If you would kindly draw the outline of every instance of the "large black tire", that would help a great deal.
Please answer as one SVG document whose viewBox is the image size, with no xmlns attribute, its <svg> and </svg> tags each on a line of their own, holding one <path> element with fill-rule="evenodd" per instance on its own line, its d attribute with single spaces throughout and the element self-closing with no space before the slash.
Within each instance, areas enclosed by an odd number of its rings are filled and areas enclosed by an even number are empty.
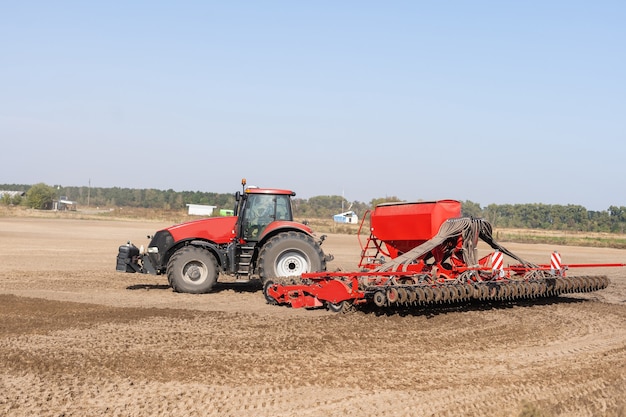
<svg viewBox="0 0 626 417">
<path fill-rule="evenodd" d="M 172 255 L 167 266 L 167 274 L 169 283 L 176 292 L 197 294 L 209 292 L 217 281 L 218 273 L 217 262 L 214 255 L 209 251 L 202 248 L 191 246 L 187 246 L 180 249 Z"/>
<path fill-rule="evenodd" d="M 280 233 L 268 240 L 263 246 L 260 251 L 257 264 L 258 273 L 262 283 L 277 277 L 288 276 L 299 276 L 303 273 L 310 272 L 326 271 L 326 261 L 323 252 L 320 247 L 310 235 L 299 232 L 292 231 Z"/>
</svg>

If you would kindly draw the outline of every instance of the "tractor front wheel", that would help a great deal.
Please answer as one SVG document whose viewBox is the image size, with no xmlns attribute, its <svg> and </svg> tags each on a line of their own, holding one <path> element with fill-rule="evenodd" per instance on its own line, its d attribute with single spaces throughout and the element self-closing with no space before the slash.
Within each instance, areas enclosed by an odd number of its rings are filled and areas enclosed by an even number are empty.
<svg viewBox="0 0 626 417">
<path fill-rule="evenodd" d="M 278 277 L 300 276 L 304 273 L 326 271 L 326 261 L 323 253 L 320 247 L 310 235 L 298 232 L 291 231 L 280 233 L 268 240 L 263 246 L 259 254 L 257 265 L 260 279 L 264 283 L 268 280 Z"/>
<path fill-rule="evenodd" d="M 202 248 L 191 246 L 186 246 L 173 254 L 168 263 L 167 268 L 167 274 L 169 282 L 175 292 L 200 294 L 209 292 L 212 288 L 217 280 L 218 272 L 217 262 L 214 255 L 208 250 Z"/>
</svg>

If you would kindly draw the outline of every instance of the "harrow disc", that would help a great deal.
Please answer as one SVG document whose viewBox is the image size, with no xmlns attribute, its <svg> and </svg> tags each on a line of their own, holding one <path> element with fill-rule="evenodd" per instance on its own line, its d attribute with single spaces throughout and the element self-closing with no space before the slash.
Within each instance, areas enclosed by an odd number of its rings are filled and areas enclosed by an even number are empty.
<svg viewBox="0 0 626 417">
<path fill-rule="evenodd" d="M 427 301 L 425 292 L 423 288 L 417 287 L 416 287 L 414 292 L 416 297 L 416 300 L 419 305 L 422 305 L 426 303 Z"/>
<path fill-rule="evenodd" d="M 398 297 L 398 301 L 396 301 L 400 304 L 406 304 L 408 300 L 408 294 L 406 289 L 402 287 L 401 287 L 397 289 Z"/>
<path fill-rule="evenodd" d="M 390 287 L 387 291 L 387 299 L 389 303 L 397 303 L 399 298 L 398 289 L 394 287 Z"/>
<path fill-rule="evenodd" d="M 546 295 L 547 295 L 548 289 L 548 287 L 545 282 L 541 282 L 537 285 L 539 285 L 539 295 L 542 297 Z"/>
<path fill-rule="evenodd" d="M 498 298 L 503 300 L 508 299 L 510 292 L 508 286 L 508 284 L 504 283 L 503 283 L 499 285 L 498 292 Z"/>
<path fill-rule="evenodd" d="M 447 288 L 448 294 L 448 302 L 451 303 L 457 302 L 459 299 L 459 292 L 456 286 L 457 285 L 451 285 Z"/>
<path fill-rule="evenodd" d="M 412 289 L 407 289 L 408 303 L 411 304 L 415 304 L 417 297 L 416 291 L 415 291 Z"/>
<path fill-rule="evenodd" d="M 460 297 L 460 301 L 466 301 L 469 299 L 469 295 L 468 290 L 469 290 L 469 286 L 465 284 L 462 284 L 458 286 L 459 295 Z"/>
<path fill-rule="evenodd" d="M 483 300 L 487 300 L 489 297 L 489 287 L 485 285 L 484 285 L 480 287 L 481 294 L 480 292 L 480 299 Z"/>
<path fill-rule="evenodd" d="M 589 291 L 592 292 L 598 289 L 597 281 L 595 277 L 591 276 L 592 277 L 587 277 L 587 278 L 589 285 Z"/>
<path fill-rule="evenodd" d="M 433 289 L 429 287 L 424 287 L 423 290 L 425 295 L 425 299 L 423 300 L 427 303 L 430 303 L 435 301 L 435 295 Z"/>
<path fill-rule="evenodd" d="M 441 289 L 442 288 L 436 287 L 431 289 L 434 295 L 434 299 L 433 301 L 437 303 L 440 303 L 443 297 Z"/>
<path fill-rule="evenodd" d="M 462 289 L 459 286 L 453 285 L 450 287 L 451 297 L 451 301 L 453 302 L 457 302 L 461 300 L 462 298 L 462 292 L 461 294 Z"/>
<path fill-rule="evenodd" d="M 442 287 L 440 288 L 442 295 L 442 301 L 445 302 L 450 302 L 452 298 L 451 295 L 450 287 Z"/>
<path fill-rule="evenodd" d="M 472 287 L 472 298 L 479 299 L 481 298 L 481 288 L 478 284 L 474 284 Z"/>
<path fill-rule="evenodd" d="M 594 277 L 595 283 L 595 290 L 599 290 L 605 288 L 608 284 L 608 279 L 605 277 L 600 276 L 598 277 Z"/>
<path fill-rule="evenodd" d="M 532 292 L 531 297 L 534 298 L 538 297 L 540 293 L 539 290 L 539 286 L 537 282 L 532 282 L 531 284 L 530 282 L 531 294 Z"/>
<path fill-rule="evenodd" d="M 468 290 L 468 286 L 466 284 L 462 284 L 457 287 L 460 301 L 467 301 L 469 298 Z"/>
<path fill-rule="evenodd" d="M 596 284 L 596 290 L 600 290 L 606 288 L 607 285 L 608 287 L 608 278 L 605 276 L 598 276 L 594 277 Z"/>
</svg>

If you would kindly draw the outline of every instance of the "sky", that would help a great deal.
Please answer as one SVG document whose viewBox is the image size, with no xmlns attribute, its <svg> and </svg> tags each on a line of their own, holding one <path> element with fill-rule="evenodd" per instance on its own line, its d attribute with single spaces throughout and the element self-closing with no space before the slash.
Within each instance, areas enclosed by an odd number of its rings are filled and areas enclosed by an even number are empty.
<svg viewBox="0 0 626 417">
<path fill-rule="evenodd" d="M 451 198 L 481 204 L 577 204 L 596 211 L 626 205 L 626 2 L 622 1 L 348 1 L 105 1 L 0 1 L 0 183 L 133 188 L 227 193 L 239 190 L 241 178 L 259 187 L 293 189 L 299 198 L 341 194 L 349 201 L 369 202 L 375 198 L 394 196 L 409 201 Z"/>
</svg>

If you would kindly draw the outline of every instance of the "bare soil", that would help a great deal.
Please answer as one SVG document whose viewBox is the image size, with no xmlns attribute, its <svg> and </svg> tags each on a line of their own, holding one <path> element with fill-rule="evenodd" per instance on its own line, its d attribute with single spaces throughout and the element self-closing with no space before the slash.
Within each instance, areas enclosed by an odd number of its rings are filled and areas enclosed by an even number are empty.
<svg viewBox="0 0 626 417">
<path fill-rule="evenodd" d="M 167 287 L 165 277 L 114 272 L 117 247 L 130 239 L 138 245 L 147 243 L 146 235 L 168 225 L 157 221 L 106 221 L 51 218 L 0 217 L 0 416 L 290 416 L 327 415 L 372 416 L 626 416 L 626 268 L 571 269 L 568 274 L 606 274 L 612 283 L 603 291 L 532 302 L 473 304 L 406 311 L 363 311 L 342 315 L 320 310 L 293 309 L 267 305 L 257 283 L 221 282 L 213 293 L 202 295 L 177 294 Z M 532 262 L 548 263 L 550 251 L 559 250 L 565 263 L 626 263 L 626 250 L 511 244 L 506 247 Z M 355 271 L 360 252 L 357 236 L 330 234 L 322 247 L 336 257 L 329 267 Z"/>
</svg>

